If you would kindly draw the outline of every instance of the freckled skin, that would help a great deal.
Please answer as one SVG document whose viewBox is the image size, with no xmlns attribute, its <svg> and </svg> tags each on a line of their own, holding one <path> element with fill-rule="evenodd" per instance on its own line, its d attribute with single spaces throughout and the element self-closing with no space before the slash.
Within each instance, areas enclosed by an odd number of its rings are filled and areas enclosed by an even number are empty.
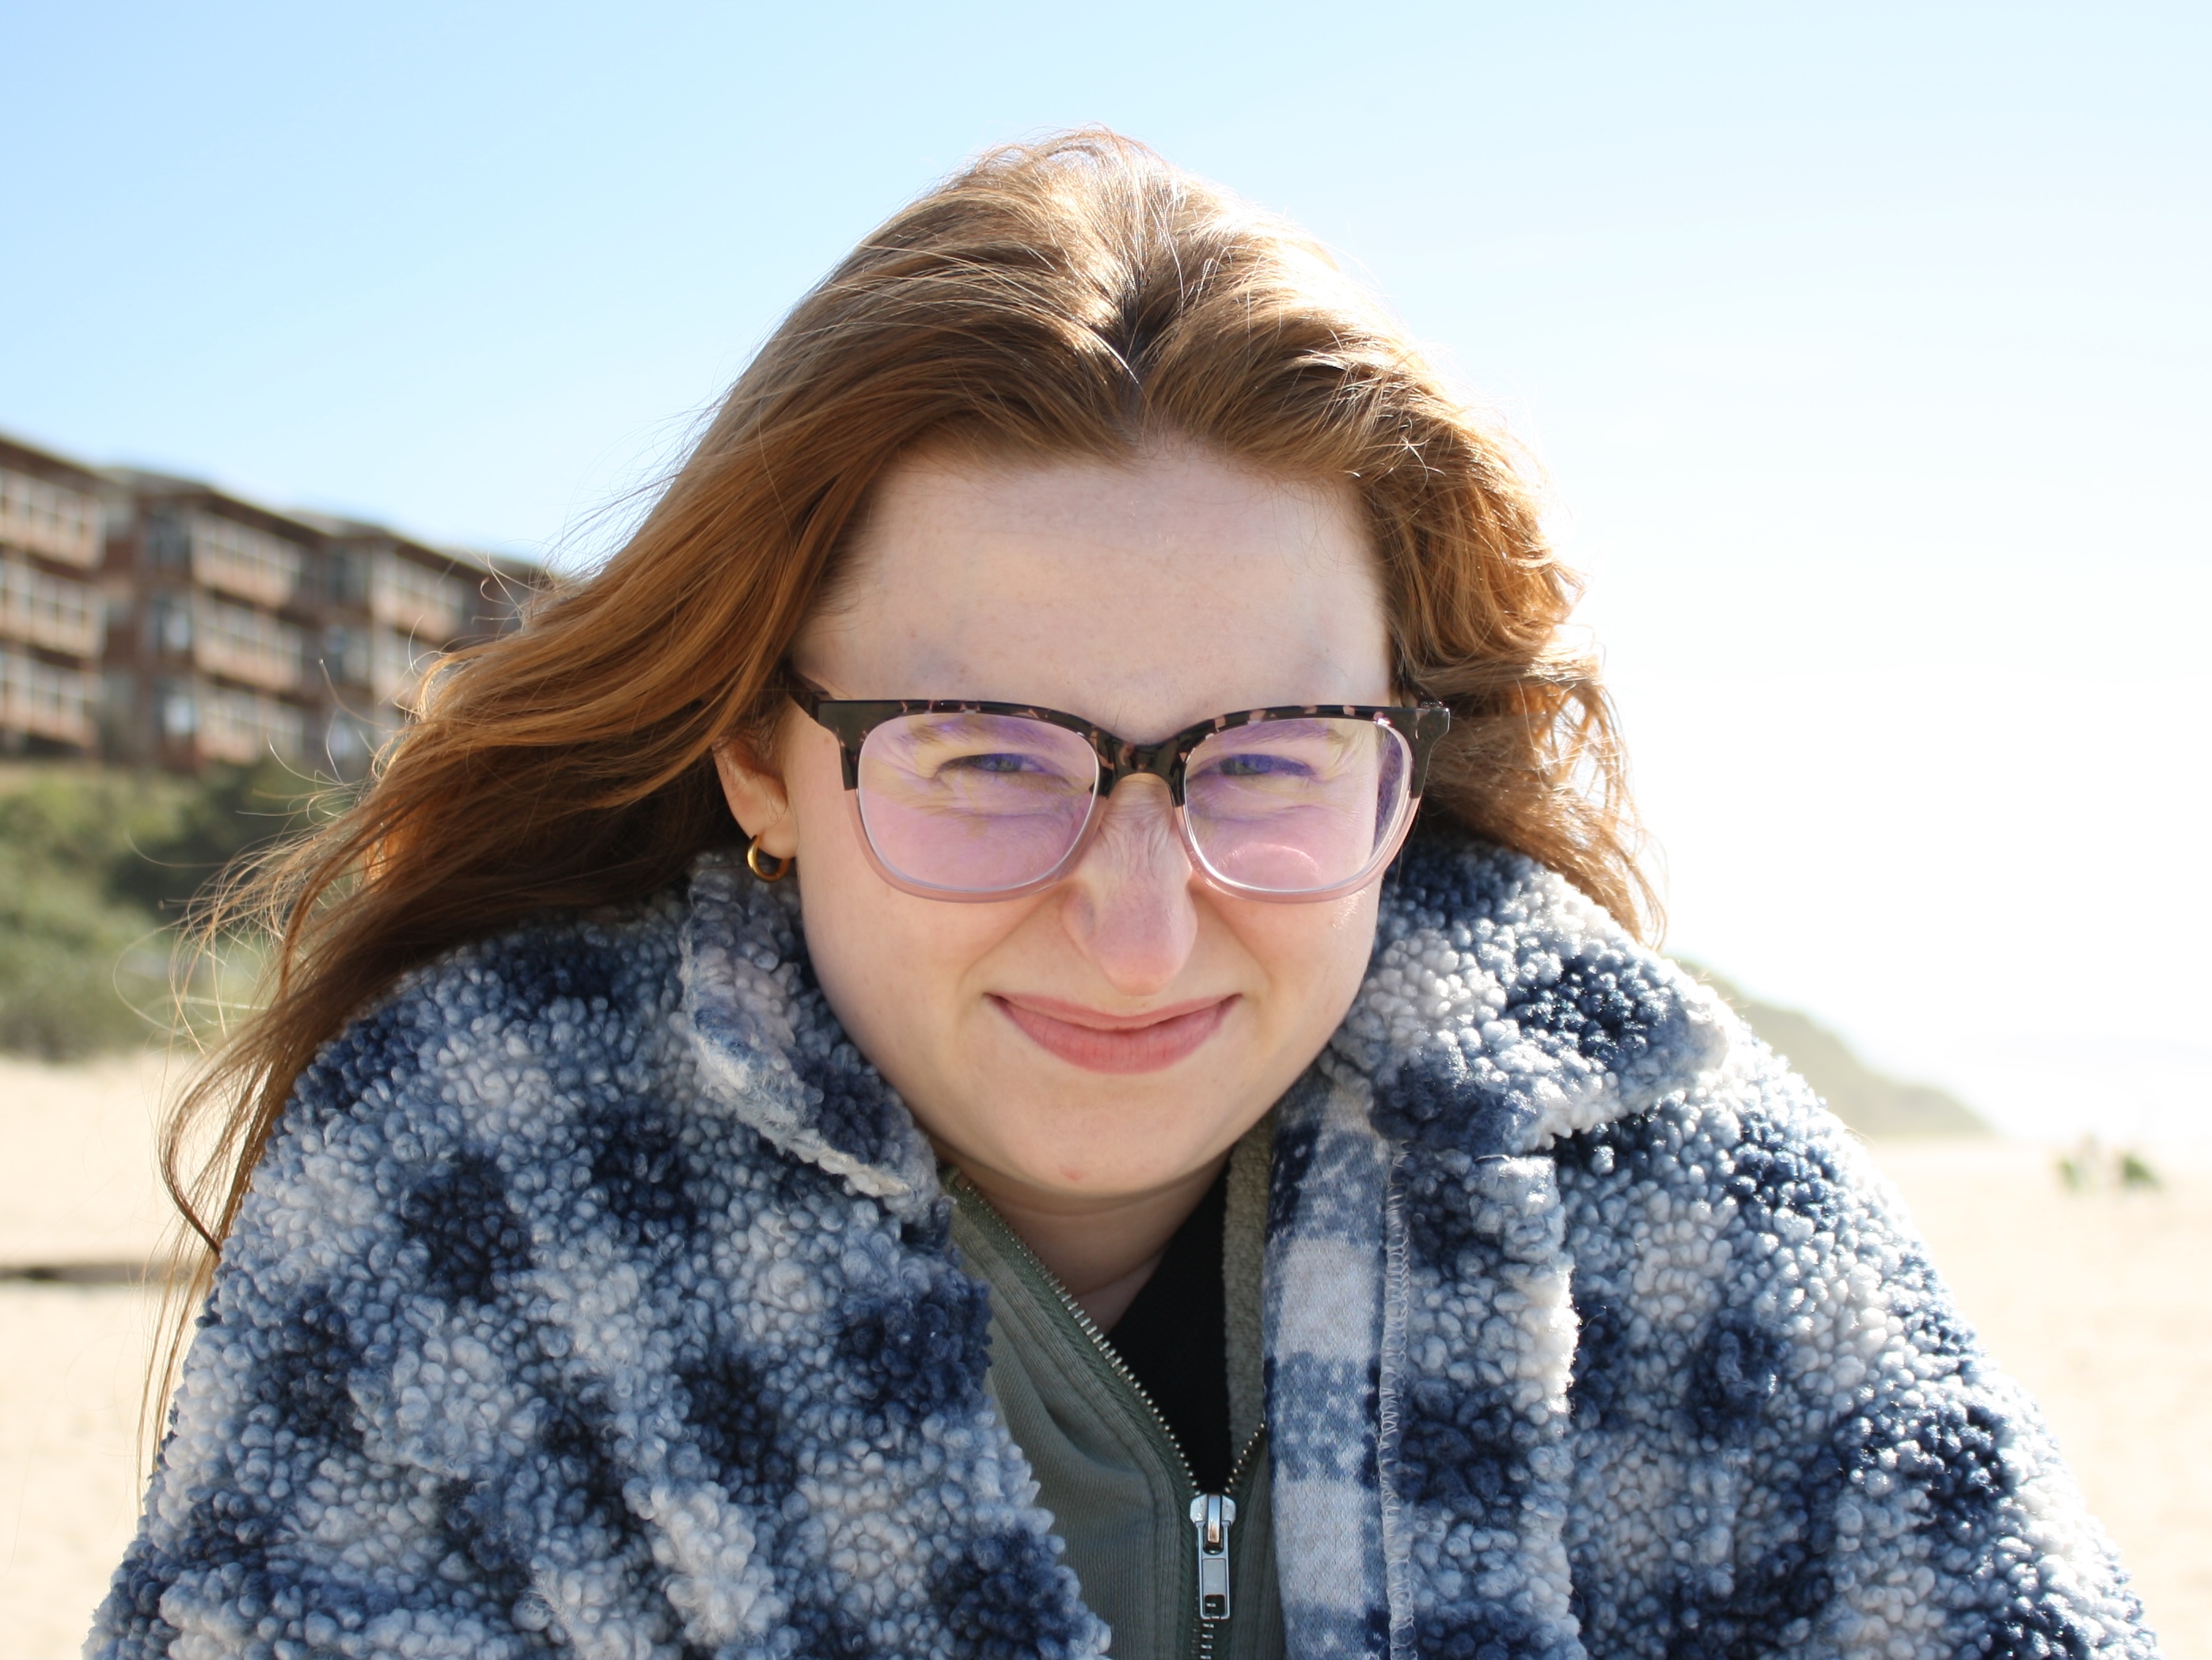
<svg viewBox="0 0 2212 1660">
<path fill-rule="evenodd" d="M 1144 778 L 1124 783 L 1084 861 L 1049 891 L 1000 903 L 948 903 L 895 891 L 868 865 L 851 818 L 832 737 L 794 709 L 773 775 L 720 756 L 732 810 L 768 852 L 798 857 L 809 950 L 835 1012 L 935 1140 L 1101 1318 L 1115 1317 L 1235 1143 L 1316 1055 L 1348 1007 L 1372 946 L 1375 887 L 1328 902 L 1285 904 L 1225 897 L 1200 881 L 1173 831 L 1164 788 Z M 842 603 L 805 629 L 793 657 L 801 673 L 842 696 L 973 697 L 1057 707 L 1145 742 L 1221 712 L 1277 704 L 1391 701 L 1387 632 L 1372 550 L 1351 487 L 1285 483 L 1192 450 L 1160 450 L 1121 466 L 1090 462 L 981 464 L 923 455 L 893 468 L 877 489 Z M 1093 1071 L 1052 1052 L 1006 1013 L 1006 998 L 1031 998 L 1114 1018 L 1218 1001 L 1219 1024 L 1193 1052 L 1149 1072 Z"/>
</svg>

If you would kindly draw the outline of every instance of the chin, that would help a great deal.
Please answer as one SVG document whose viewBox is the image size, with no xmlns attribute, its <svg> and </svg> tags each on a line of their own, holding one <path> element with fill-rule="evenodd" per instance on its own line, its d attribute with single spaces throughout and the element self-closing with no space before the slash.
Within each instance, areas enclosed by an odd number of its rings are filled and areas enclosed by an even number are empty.
<svg viewBox="0 0 2212 1660">
<path fill-rule="evenodd" d="M 1248 1126 L 1244 1116 L 1224 1107 L 1198 1116 L 1189 1110 L 1188 1092 L 1152 1111 L 1131 1110 L 1126 1087 L 1117 1101 L 1048 1110 L 1047 1121 L 1058 1128 L 1050 1136 L 1000 1143 L 1008 1173 L 1043 1190 L 1104 1198 L 1146 1193 L 1173 1183 L 1220 1155 Z M 1015 1098 L 1037 1100 L 1036 1094 Z"/>
</svg>

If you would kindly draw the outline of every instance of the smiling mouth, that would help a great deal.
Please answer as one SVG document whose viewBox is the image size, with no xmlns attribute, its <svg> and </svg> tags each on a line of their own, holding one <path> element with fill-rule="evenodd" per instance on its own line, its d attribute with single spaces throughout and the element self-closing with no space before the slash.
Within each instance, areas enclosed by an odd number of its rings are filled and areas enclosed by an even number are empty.
<svg viewBox="0 0 2212 1660">
<path fill-rule="evenodd" d="M 1111 1073 L 1139 1073 L 1164 1069 L 1195 1052 L 1217 1031 L 1236 999 L 1236 995 L 1135 1017 L 1117 1017 L 1053 1000 L 993 995 L 991 1000 L 1030 1041 L 1058 1057 L 1085 1070 Z"/>
</svg>

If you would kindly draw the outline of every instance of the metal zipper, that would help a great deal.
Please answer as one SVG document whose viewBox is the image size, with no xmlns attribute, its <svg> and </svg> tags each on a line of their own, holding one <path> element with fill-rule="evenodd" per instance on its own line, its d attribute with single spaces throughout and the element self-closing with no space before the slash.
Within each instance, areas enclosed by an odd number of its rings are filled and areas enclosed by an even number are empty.
<svg viewBox="0 0 2212 1660">
<path fill-rule="evenodd" d="M 1241 1450 L 1225 1485 L 1228 1491 L 1219 1494 L 1200 1493 L 1192 1500 L 1189 1515 L 1195 1529 L 1198 1575 L 1198 1626 L 1196 1651 L 1199 1660 L 1213 1660 L 1217 1627 L 1231 1618 L 1229 1532 L 1236 1519 L 1237 1506 L 1232 1493 L 1242 1489 L 1252 1455 L 1266 1435 L 1264 1419 Z"/>
<path fill-rule="evenodd" d="M 1240 1487 L 1252 1456 L 1267 1434 L 1263 1419 L 1235 1460 L 1224 1494 L 1200 1492 L 1187 1455 L 1153 1399 L 1087 1311 L 974 1185 L 956 1169 L 945 1183 L 974 1198 L 983 1219 L 1034 1271 L 1121 1383 L 1142 1402 L 1165 1443 L 1174 1452 L 1187 1489 L 1194 1494 L 1188 1512 L 1196 1534 L 1197 1594 L 1197 1660 L 1213 1660 L 1216 1628 L 1231 1617 L 1229 1535 L 1237 1510 L 1232 1493 Z"/>
</svg>

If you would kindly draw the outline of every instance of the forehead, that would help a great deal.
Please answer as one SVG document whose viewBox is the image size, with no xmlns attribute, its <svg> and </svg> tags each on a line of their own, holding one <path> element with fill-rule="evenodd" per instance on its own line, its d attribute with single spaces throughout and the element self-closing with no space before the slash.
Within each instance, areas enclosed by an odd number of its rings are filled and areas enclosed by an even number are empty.
<svg viewBox="0 0 2212 1660">
<path fill-rule="evenodd" d="M 842 696 L 961 697 L 1042 703 L 1084 715 L 1135 739 L 1154 737 L 1224 710 L 1283 703 L 1388 701 L 1389 656 L 1375 556 L 1357 496 L 1349 485 L 1285 481 L 1196 449 L 1151 451 L 1129 461 L 988 461 L 929 454 L 902 461 L 877 486 L 836 604 L 805 629 L 794 654 L 800 671 Z"/>
</svg>

